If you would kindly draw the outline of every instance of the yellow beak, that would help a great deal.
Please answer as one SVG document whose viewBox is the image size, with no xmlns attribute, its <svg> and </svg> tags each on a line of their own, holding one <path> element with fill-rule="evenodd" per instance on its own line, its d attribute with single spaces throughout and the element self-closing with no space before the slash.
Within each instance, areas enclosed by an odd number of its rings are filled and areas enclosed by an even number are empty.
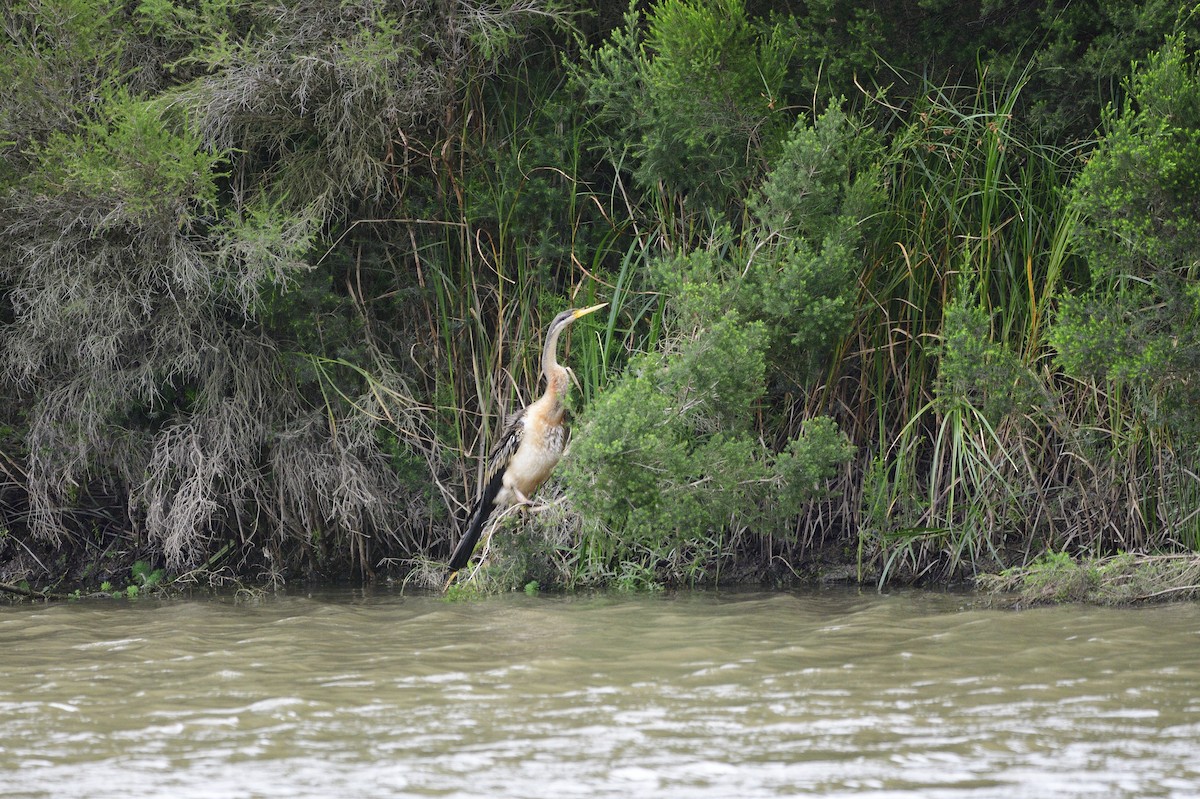
<svg viewBox="0 0 1200 799">
<path fill-rule="evenodd" d="M 584 309 L 575 310 L 573 313 L 573 318 L 577 320 L 582 317 L 607 306 L 607 301 Z"/>
</svg>

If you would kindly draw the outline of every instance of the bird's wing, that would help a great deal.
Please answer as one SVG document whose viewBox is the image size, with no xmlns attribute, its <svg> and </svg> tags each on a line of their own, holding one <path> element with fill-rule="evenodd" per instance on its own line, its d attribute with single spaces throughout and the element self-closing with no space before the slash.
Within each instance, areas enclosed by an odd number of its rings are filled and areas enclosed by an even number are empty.
<svg viewBox="0 0 1200 799">
<path fill-rule="evenodd" d="M 494 502 L 503 484 L 504 473 L 521 443 L 524 432 L 524 411 L 511 419 L 504 433 L 489 457 L 483 482 L 484 488 L 472 511 L 470 523 L 451 556 L 449 570 L 452 574 L 467 564 L 481 535 L 483 529 L 493 509 Z"/>
<path fill-rule="evenodd" d="M 525 410 L 511 417 L 500 439 L 489 456 L 485 471 L 484 484 L 489 486 L 502 475 L 507 468 L 523 439 L 525 428 Z"/>
</svg>

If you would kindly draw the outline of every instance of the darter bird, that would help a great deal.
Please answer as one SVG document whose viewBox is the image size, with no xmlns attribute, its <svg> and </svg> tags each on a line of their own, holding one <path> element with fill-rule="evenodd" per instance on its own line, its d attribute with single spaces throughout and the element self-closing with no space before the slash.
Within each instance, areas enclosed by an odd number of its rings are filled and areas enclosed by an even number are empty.
<svg viewBox="0 0 1200 799">
<path fill-rule="evenodd" d="M 545 391 L 539 399 L 524 408 L 509 425 L 487 461 L 483 491 L 473 509 L 469 525 L 452 554 L 448 569 L 447 586 L 455 573 L 468 563 L 486 524 L 495 511 L 517 503 L 526 504 L 533 493 L 549 476 L 561 458 L 566 442 L 567 430 L 564 424 L 564 398 L 570 386 L 570 371 L 557 362 L 557 344 L 561 333 L 577 319 L 605 307 L 606 302 L 583 309 L 568 310 L 558 314 L 547 329 L 542 356 L 542 373 L 547 381 Z"/>
</svg>

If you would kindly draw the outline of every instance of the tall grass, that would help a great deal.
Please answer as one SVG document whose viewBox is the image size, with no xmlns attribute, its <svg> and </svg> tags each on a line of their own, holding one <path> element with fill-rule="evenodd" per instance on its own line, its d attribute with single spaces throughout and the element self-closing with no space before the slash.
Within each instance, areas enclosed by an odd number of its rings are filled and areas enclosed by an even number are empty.
<svg viewBox="0 0 1200 799">
<path fill-rule="evenodd" d="M 862 445 L 859 466 L 846 489 L 860 496 L 858 524 L 860 568 L 874 555 L 873 573 L 881 580 L 936 572 L 942 576 L 1005 561 L 1007 543 L 1021 540 L 1031 520 L 1023 517 L 1029 486 L 1037 484 L 1037 467 L 1017 453 L 1039 435 L 1046 409 L 1032 399 L 998 417 L 986 407 L 993 395 L 1022 390 L 1013 380 L 1044 386 L 1048 373 L 1045 321 L 1058 286 L 1080 268 L 1067 249 L 1073 221 L 1062 190 L 1071 172 L 1070 154 L 1038 143 L 1020 125 L 1019 110 L 1024 74 L 1003 83 L 983 74 L 977 86 L 927 86 L 910 108 L 890 109 L 892 140 L 888 163 L 892 184 L 886 228 L 863 281 L 856 327 L 844 347 L 843 374 L 861 374 L 862 384 L 838 376 L 850 390 L 837 400 L 847 408 L 852 440 Z M 999 384 L 959 393 L 945 382 L 947 339 L 960 323 L 955 307 L 981 308 L 991 367 L 972 375 L 975 383 L 997 380 Z"/>
</svg>

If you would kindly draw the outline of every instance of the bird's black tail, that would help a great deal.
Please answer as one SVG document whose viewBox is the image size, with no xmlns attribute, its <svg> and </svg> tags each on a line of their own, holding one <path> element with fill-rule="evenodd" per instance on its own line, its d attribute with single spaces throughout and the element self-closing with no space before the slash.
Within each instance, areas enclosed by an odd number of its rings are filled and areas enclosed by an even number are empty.
<svg viewBox="0 0 1200 799">
<path fill-rule="evenodd" d="M 448 571 L 451 575 L 462 568 L 468 563 L 481 536 L 483 529 L 491 515 L 496 497 L 502 485 L 503 474 L 501 470 L 489 482 L 473 509 L 469 525 L 456 547 L 449 562 Z"/>
</svg>

